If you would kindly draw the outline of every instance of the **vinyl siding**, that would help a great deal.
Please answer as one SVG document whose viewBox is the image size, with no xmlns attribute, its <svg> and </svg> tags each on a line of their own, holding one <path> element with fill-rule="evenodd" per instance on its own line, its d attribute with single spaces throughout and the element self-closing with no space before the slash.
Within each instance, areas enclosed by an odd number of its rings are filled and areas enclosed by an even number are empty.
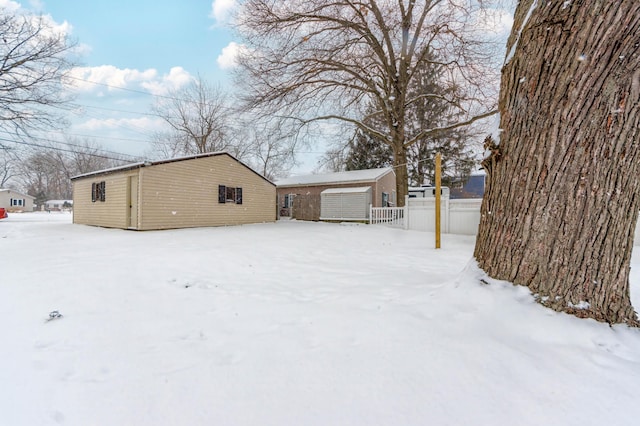
<svg viewBox="0 0 640 426">
<path fill-rule="evenodd" d="M 139 207 L 140 229 L 145 230 L 208 226 L 220 226 L 267 222 L 273 222 L 276 218 L 276 187 L 231 157 L 226 154 L 183 161 L 166 163 L 140 169 Z M 228 203 L 220 204 L 218 200 L 218 185 L 243 188 L 243 204 Z"/>
<path fill-rule="evenodd" d="M 34 198 L 28 195 L 12 190 L 7 190 L 5 191 L 0 191 L 0 207 L 5 208 L 7 212 L 32 212 L 34 208 L 33 202 Z M 11 206 L 11 199 L 18 199 L 24 202 L 22 206 Z"/>
<path fill-rule="evenodd" d="M 376 185 L 373 185 L 372 204 L 373 207 L 382 207 L 382 192 L 389 194 L 389 200 L 395 204 L 396 206 L 398 202 L 396 192 L 396 180 L 395 173 L 391 172 L 383 176 L 377 181 Z"/>
<path fill-rule="evenodd" d="M 279 206 L 282 206 L 285 194 L 294 194 L 293 208 L 288 211 L 281 209 L 282 214 L 288 213 L 293 218 L 300 220 L 309 220 L 316 221 L 320 219 L 321 213 L 321 192 L 327 189 L 336 188 L 350 188 L 366 186 L 371 186 L 372 190 L 370 202 L 374 207 L 382 207 L 382 192 L 388 193 L 391 201 L 397 203 L 395 186 L 396 182 L 394 171 L 390 171 L 375 181 L 362 181 L 339 184 L 326 184 L 305 186 L 299 185 L 285 185 L 277 187 Z"/>
<path fill-rule="evenodd" d="M 326 193 L 321 194 L 321 209 L 320 220 L 366 220 L 369 216 L 369 207 L 371 203 L 371 190 L 370 187 L 366 192 Z"/>
<path fill-rule="evenodd" d="M 137 175 L 138 170 L 135 170 L 121 173 L 89 177 L 73 181 L 73 199 L 74 203 L 73 216 L 73 223 L 119 228 L 126 228 L 128 211 L 127 192 L 128 177 Z M 92 183 L 97 183 L 105 181 L 105 202 L 99 201 L 92 202 Z"/>
</svg>

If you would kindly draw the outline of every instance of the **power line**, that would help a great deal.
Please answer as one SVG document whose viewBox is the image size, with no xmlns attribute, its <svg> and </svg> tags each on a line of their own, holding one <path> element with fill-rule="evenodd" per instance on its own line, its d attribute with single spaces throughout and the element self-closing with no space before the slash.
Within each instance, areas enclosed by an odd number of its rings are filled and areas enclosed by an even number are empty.
<svg viewBox="0 0 640 426">
<path fill-rule="evenodd" d="M 91 105 L 87 105 L 83 104 L 74 103 L 69 105 L 73 106 L 71 107 L 87 108 L 103 110 L 123 113 L 143 115 L 160 118 L 164 118 L 161 115 L 153 113 L 136 111 L 122 110 L 113 108 L 101 107 Z"/>
<path fill-rule="evenodd" d="M 105 139 L 121 141 L 140 142 L 148 143 L 150 140 L 139 139 L 125 138 L 119 137 L 99 136 L 82 134 L 63 132 L 65 131 L 49 131 L 52 133 L 57 133 L 70 136 L 83 137 L 87 138 L 100 139 Z"/>
<path fill-rule="evenodd" d="M 151 93 L 147 91 L 126 88 L 124 87 L 116 86 L 105 83 L 88 80 L 81 78 L 68 75 L 67 78 L 88 83 L 115 89 L 141 94 L 149 96 L 167 99 L 176 100 L 185 100 L 181 99 L 163 95 L 159 95 Z"/>
<path fill-rule="evenodd" d="M 81 145 L 65 141 L 62 141 L 51 139 L 35 136 L 30 136 L 30 138 L 40 140 L 42 141 L 55 143 L 84 149 L 90 149 L 116 155 L 129 157 L 137 160 L 140 157 L 138 156 L 131 155 L 105 149 L 101 147 L 94 147 L 83 145 Z M 0 132 L 7 134 L 13 134 L 5 130 L 0 129 Z M 62 131 L 58 133 L 63 133 Z"/>
<path fill-rule="evenodd" d="M 18 141 L 9 139 L 5 139 L 0 137 L 0 141 L 5 142 L 17 144 L 24 145 L 32 147 L 38 147 L 52 150 L 62 152 L 77 154 L 79 152 L 76 150 L 67 149 L 45 145 L 38 144 L 30 142 Z M 88 153 L 84 152 L 83 154 L 95 157 L 118 161 L 132 161 L 130 160 L 124 160 L 120 158 L 94 153 Z M 114 153 L 120 155 L 129 156 L 131 159 L 136 157 L 125 154 Z M 73 146 L 81 147 L 77 145 L 73 145 Z M 63 143 L 61 142 L 55 142 L 58 143 Z"/>
</svg>

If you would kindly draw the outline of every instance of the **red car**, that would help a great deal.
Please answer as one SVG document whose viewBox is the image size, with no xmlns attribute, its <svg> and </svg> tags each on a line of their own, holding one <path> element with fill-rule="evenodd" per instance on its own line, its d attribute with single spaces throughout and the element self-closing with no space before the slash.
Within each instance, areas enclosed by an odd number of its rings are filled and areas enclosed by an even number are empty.
<svg viewBox="0 0 640 426">
<path fill-rule="evenodd" d="M 3 219 L 8 217 L 8 215 L 5 208 L 0 208 L 0 219 Z"/>
</svg>

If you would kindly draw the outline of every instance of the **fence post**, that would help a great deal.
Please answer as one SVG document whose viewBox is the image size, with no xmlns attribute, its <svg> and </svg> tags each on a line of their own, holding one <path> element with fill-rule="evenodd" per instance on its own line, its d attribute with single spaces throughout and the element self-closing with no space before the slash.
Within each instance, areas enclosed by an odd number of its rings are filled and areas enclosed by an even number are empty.
<svg viewBox="0 0 640 426">
<path fill-rule="evenodd" d="M 403 226 L 405 230 L 409 230 L 409 196 L 405 194 L 405 203 L 403 209 Z"/>
</svg>

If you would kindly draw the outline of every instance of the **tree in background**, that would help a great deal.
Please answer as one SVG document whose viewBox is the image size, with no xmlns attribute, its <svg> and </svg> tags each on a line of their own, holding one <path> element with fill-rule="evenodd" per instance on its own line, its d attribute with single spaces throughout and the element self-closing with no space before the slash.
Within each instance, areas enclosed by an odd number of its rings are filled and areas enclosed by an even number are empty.
<svg viewBox="0 0 640 426">
<path fill-rule="evenodd" d="M 370 135 L 374 135 L 392 148 L 397 178 L 397 192 L 402 205 L 408 190 L 407 154 L 410 147 L 426 137 L 463 126 L 493 114 L 491 96 L 483 91 L 489 70 L 482 65 L 491 62 L 479 35 L 472 25 L 481 2 L 445 0 L 418 2 L 411 0 L 382 1 L 374 0 L 361 1 L 293 0 L 248 0 L 243 3 L 237 21 L 238 29 L 247 47 L 239 57 L 239 81 L 246 91 L 244 98 L 247 105 L 269 115 L 272 110 L 286 111 L 290 117 L 308 123 L 324 120 L 336 120 L 350 123 Z M 417 134 L 409 135 L 410 121 L 408 110 L 415 102 L 432 97 L 442 99 L 459 112 L 452 121 L 446 121 L 433 128 L 422 128 Z M 409 88 L 417 77 L 420 69 L 431 63 L 444 67 L 442 84 L 457 87 L 458 99 L 451 99 L 430 93 L 411 94 Z M 376 109 L 373 113 L 384 125 L 380 128 L 373 128 L 367 124 L 367 110 L 372 106 Z"/>
<path fill-rule="evenodd" d="M 19 159 L 13 154 L 11 150 L 7 149 L 0 149 L 0 188 L 5 188 L 8 182 L 14 177 Z"/>
<path fill-rule="evenodd" d="M 67 138 L 66 149 L 46 148 L 29 149 L 22 152 L 25 158 L 18 163 L 16 177 L 20 187 L 30 194 L 36 197 L 35 204 L 40 204 L 49 199 L 72 199 L 72 190 L 71 177 L 85 173 L 117 166 L 131 161 L 112 155 L 107 155 L 103 149 L 89 139 L 81 141 L 73 138 Z"/>
<path fill-rule="evenodd" d="M 268 119 L 257 117 L 251 117 L 243 120 L 235 126 L 236 130 L 234 133 L 237 146 L 244 147 L 241 157 L 255 170 L 268 179 L 273 180 L 287 175 L 296 162 L 296 148 L 304 143 L 299 132 L 299 128 L 286 120 L 276 117 L 272 117 Z"/>
<path fill-rule="evenodd" d="M 407 151 L 407 165 L 409 181 L 414 186 L 433 183 L 435 178 L 435 153 L 440 152 L 443 158 L 442 171 L 444 185 L 450 185 L 453 180 L 466 178 L 476 165 L 477 161 L 474 152 L 475 135 L 467 128 L 457 128 L 443 131 L 419 138 Z M 408 90 L 414 101 L 407 109 L 407 137 L 412 138 L 426 128 L 435 128 L 445 123 L 457 120 L 460 113 L 458 109 L 452 108 L 450 103 L 458 98 L 457 87 L 444 84 L 442 74 L 446 69 L 436 62 L 432 55 L 426 54 L 431 60 L 416 71 L 416 76 Z M 374 134 L 370 134 L 358 128 L 347 146 L 347 153 L 344 160 L 346 170 L 354 170 L 372 168 L 387 167 L 393 165 L 393 149 Z M 380 130 L 385 126 L 379 115 L 375 113 L 375 108 L 372 108 L 365 123 L 371 128 Z M 431 94 L 422 98 L 421 94 Z"/>
<path fill-rule="evenodd" d="M 200 77 L 191 82 L 186 88 L 170 92 L 167 96 L 161 97 L 153 107 L 154 112 L 167 124 L 169 130 L 158 132 L 155 138 L 154 147 L 161 157 L 168 158 L 212 152 L 225 151 L 236 155 L 238 150 L 230 143 L 230 110 L 227 104 L 227 95 L 218 87 L 212 86 Z"/>
<path fill-rule="evenodd" d="M 487 140 L 487 151 L 491 153 L 483 162 L 488 174 L 475 253 L 479 265 L 489 276 L 529 287 L 540 303 L 553 309 L 612 323 L 639 324 L 629 297 L 629 275 L 635 228 L 640 208 L 640 45 L 640 2 L 632 0 L 589 2 L 543 2 L 536 0 L 521 0 L 517 6 L 514 26 L 507 47 L 509 53 L 503 68 L 499 106 L 501 132 L 499 141 Z"/>
<path fill-rule="evenodd" d="M 55 28 L 45 17 L 19 14 L 0 8 L 0 130 L 21 137 L 32 130 L 56 127 L 63 121 L 55 108 L 61 108 L 68 100 L 62 87 L 62 81 L 73 65 L 69 59 L 74 45 L 61 30 Z M 3 145 L 0 138 L 0 147 Z"/>
<path fill-rule="evenodd" d="M 345 170 L 358 170 L 379 168 L 388 167 L 393 164 L 393 151 L 389 146 L 373 135 L 368 134 L 360 129 L 356 129 L 354 136 L 348 143 L 348 153 L 344 160 Z"/>
</svg>

